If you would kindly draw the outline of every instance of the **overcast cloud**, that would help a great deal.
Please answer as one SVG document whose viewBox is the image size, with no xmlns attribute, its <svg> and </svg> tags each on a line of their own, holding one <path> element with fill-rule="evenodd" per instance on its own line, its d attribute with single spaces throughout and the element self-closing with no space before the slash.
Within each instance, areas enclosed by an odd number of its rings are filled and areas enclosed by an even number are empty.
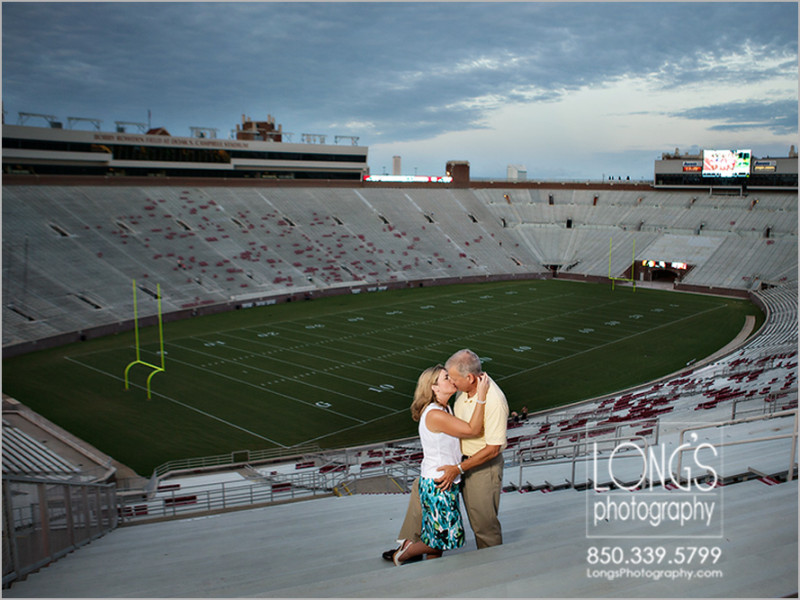
<svg viewBox="0 0 800 600">
<path fill-rule="evenodd" d="M 442 174 L 447 159 L 470 160 L 473 177 L 504 177 L 509 163 L 526 165 L 530 178 L 652 178 L 653 162 L 664 151 L 709 147 L 752 148 L 757 156 L 786 156 L 798 133 L 798 7 L 796 3 L 174 3 L 5 3 L 2 8 L 3 62 L 3 101 L 7 122 L 16 123 L 18 111 L 103 119 L 103 129 L 113 130 L 115 120 L 143 122 L 151 109 L 153 126 L 164 126 L 174 135 L 190 135 L 189 126 L 218 128 L 218 136 L 228 138 L 243 114 L 262 120 L 270 113 L 297 142 L 303 133 L 359 136 L 361 145 L 369 145 L 372 173 L 391 169 L 391 156 L 402 155 L 404 173 Z"/>
</svg>

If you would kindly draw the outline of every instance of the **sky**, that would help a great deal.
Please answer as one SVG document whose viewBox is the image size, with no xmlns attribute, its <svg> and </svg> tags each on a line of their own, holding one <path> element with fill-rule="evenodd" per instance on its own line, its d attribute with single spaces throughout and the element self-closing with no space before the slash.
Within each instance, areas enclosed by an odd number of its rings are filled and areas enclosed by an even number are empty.
<svg viewBox="0 0 800 600">
<path fill-rule="evenodd" d="M 117 120 L 164 126 L 172 135 L 190 136 L 192 126 L 218 129 L 216 137 L 229 138 L 243 115 L 262 121 L 270 114 L 299 143 L 304 133 L 325 135 L 328 144 L 337 136 L 358 136 L 360 145 L 369 147 L 368 163 L 373 174 L 392 173 L 392 156 L 401 156 L 402 174 L 444 175 L 447 160 L 469 160 L 472 178 L 505 179 L 508 165 L 522 165 L 529 180 L 653 179 L 654 162 L 665 152 L 698 152 L 702 149 L 751 149 L 756 157 L 787 157 L 791 145 L 798 146 L 798 3 L 792 2 L 633 3 L 357 2 L 134 3 L 2 2 L 2 92 L 5 123 L 17 124 L 19 111 L 55 115 L 67 125 L 67 116 L 101 119 L 103 131 L 113 131 Z M 45 120 L 33 118 L 25 124 L 48 126 Z M 92 129 L 91 123 L 79 122 L 73 128 Z"/>
</svg>

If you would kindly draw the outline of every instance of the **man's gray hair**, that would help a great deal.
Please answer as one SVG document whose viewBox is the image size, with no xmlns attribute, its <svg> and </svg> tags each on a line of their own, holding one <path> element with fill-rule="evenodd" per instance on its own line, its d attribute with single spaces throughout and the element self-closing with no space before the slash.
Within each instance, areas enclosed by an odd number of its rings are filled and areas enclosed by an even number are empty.
<svg viewBox="0 0 800 600">
<path fill-rule="evenodd" d="M 465 376 L 469 374 L 480 375 L 482 372 L 482 367 L 480 359 L 475 352 L 468 349 L 462 349 L 453 354 L 447 361 L 445 365 L 445 369 L 455 368 L 460 375 Z"/>
</svg>

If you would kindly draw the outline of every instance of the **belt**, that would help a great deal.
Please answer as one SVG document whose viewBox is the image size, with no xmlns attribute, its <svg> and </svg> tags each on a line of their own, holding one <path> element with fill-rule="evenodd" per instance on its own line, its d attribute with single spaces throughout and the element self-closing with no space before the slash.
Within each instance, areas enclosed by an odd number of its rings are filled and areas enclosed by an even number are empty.
<svg viewBox="0 0 800 600">
<path fill-rule="evenodd" d="M 464 461 L 470 458 L 471 458 L 471 456 L 463 455 L 462 454 L 461 461 Z M 502 453 L 493 459 L 491 460 L 495 460 L 499 457 L 502 457 Z M 488 461 L 486 462 L 490 462 L 492 461 Z"/>
</svg>

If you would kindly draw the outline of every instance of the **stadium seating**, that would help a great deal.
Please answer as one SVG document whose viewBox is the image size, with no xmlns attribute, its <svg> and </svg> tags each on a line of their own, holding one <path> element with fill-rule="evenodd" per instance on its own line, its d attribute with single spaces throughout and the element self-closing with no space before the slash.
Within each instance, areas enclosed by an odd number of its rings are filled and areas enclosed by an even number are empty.
<svg viewBox="0 0 800 600">
<path fill-rule="evenodd" d="M 797 349 L 796 208 L 789 197 L 769 196 L 751 210 L 743 199 L 692 198 L 688 193 L 604 193 L 583 192 L 555 193 L 553 206 L 545 190 L 508 190 L 510 204 L 496 190 L 360 190 L 120 188 L 78 188 L 56 188 L 7 186 L 2 215 L 21 224 L 4 235 L 4 266 L 10 285 L 4 286 L 4 345 L 127 318 L 131 311 L 130 278 L 152 291 L 161 282 L 167 311 L 201 303 L 354 283 L 493 273 L 542 272 L 552 259 L 580 274 L 607 275 L 609 236 L 614 235 L 613 269 L 624 270 L 631 242 L 645 248 L 669 234 L 681 239 L 693 235 L 689 212 L 697 209 L 715 233 L 708 262 L 695 270 L 696 284 L 750 290 L 755 279 L 780 283 L 753 293 L 767 308 L 767 321 L 756 337 L 731 353 L 638 388 L 535 415 L 510 429 L 500 513 L 506 538 L 504 546 L 475 553 L 474 540 L 440 560 L 394 569 L 378 555 L 393 544 L 407 500 L 406 494 L 329 497 L 213 516 L 120 528 L 3 592 L 8 597 L 77 596 L 458 596 L 578 597 L 583 596 L 785 596 L 797 593 L 797 484 L 770 478 L 789 464 L 786 439 L 728 448 L 723 476 L 733 478 L 754 468 L 768 476 L 725 484 L 725 539 L 715 540 L 723 549 L 722 578 L 703 582 L 635 579 L 611 581 L 586 576 L 586 511 L 588 491 L 572 489 L 589 483 L 583 462 L 575 473 L 570 458 L 581 444 L 633 435 L 674 448 L 678 429 L 665 423 L 675 419 L 708 424 L 797 408 Z M 163 479 L 149 501 L 181 511 L 202 511 L 203 491 L 267 483 L 271 493 L 288 494 L 294 477 L 313 472 L 323 482 L 381 474 L 383 465 L 418 462 L 419 445 L 409 441 L 380 449 L 363 449 L 266 467 Z M 746 229 L 724 230 L 726 220 L 761 227 L 767 217 L 747 213 L 765 210 L 794 217 L 776 226 L 775 245 Z M 729 425 L 723 431 L 734 441 L 770 434 L 778 420 Z M 132 521 L 146 521 L 148 504 L 138 503 L 122 516 Z M 634 466 L 625 477 L 635 480 L 639 474 Z M 639 232 L 640 212 L 649 219 Z M 570 230 L 559 220 L 574 219 Z M 713 208 L 726 201 L 737 206 Z"/>
<path fill-rule="evenodd" d="M 81 475 L 80 469 L 17 427 L 13 426 L 4 419 L 2 432 L 3 436 L 3 454 L 2 462 L 4 475 L 23 475 L 30 476 L 34 475 L 45 476 L 56 479 L 69 480 Z"/>
<path fill-rule="evenodd" d="M 711 253 L 685 277 L 685 284 L 740 290 L 750 290 L 762 282 L 797 287 L 797 196 L 771 193 L 760 198 L 699 196 L 695 192 L 559 190 L 347 188 L 219 188 L 63 186 L 14 186 L 4 186 L 4 261 L 3 346 L 127 320 L 132 313 L 131 279 L 154 295 L 156 283 L 161 284 L 164 312 L 290 293 L 310 293 L 330 287 L 490 275 L 544 274 L 555 264 L 565 273 L 593 276 L 621 275 L 630 264 L 634 242 L 637 256 L 647 255 L 648 248 L 666 236 L 691 250 L 692 240 L 702 238 Z"/>
</svg>

